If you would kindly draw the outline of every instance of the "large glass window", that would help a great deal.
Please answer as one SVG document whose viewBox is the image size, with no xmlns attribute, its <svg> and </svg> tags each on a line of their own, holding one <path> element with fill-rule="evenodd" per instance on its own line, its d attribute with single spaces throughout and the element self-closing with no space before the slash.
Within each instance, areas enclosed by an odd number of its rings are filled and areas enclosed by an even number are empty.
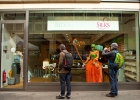
<svg viewBox="0 0 140 100">
<path fill-rule="evenodd" d="M 22 53 L 23 53 L 24 36 L 24 23 L 4 23 L 6 24 L 1 24 L 1 31 L 0 33 L 2 34 L 1 43 L 1 76 L 2 74 L 1 83 L 1 88 L 11 88 L 11 89 L 15 88 L 22 89 L 23 87 L 23 68 L 24 70 L 23 61 L 23 57 L 24 57 Z"/>
<path fill-rule="evenodd" d="M 91 57 L 89 55 L 92 50 L 91 46 L 94 46 L 90 44 L 95 44 L 100 58 L 101 52 L 104 47 L 109 47 L 112 42 L 117 42 L 119 46 L 118 51 L 124 56 L 125 62 L 124 66 L 120 69 L 117 76 L 119 82 L 133 82 L 131 81 L 138 82 L 139 80 L 139 51 L 138 34 L 139 36 L 138 27 L 138 12 L 134 12 L 104 11 L 34 11 L 29 13 L 29 40 L 28 69 L 28 82 L 59 82 L 58 64 L 60 49 L 59 51 L 59 46 L 61 43 L 65 44 L 68 51 L 72 53 L 74 60 L 71 72 L 72 73 L 71 80 L 73 82 L 109 82 L 108 75 L 108 70 L 107 59 L 103 61 L 99 61 L 98 68 L 92 69 L 85 70 L 87 69 L 81 65 L 86 62 L 89 64 L 85 66 L 92 66 L 92 62 L 86 60 Z M 43 61 L 48 61 L 49 64 L 43 70 Z M 96 76 L 95 71 L 97 74 Z"/>
</svg>

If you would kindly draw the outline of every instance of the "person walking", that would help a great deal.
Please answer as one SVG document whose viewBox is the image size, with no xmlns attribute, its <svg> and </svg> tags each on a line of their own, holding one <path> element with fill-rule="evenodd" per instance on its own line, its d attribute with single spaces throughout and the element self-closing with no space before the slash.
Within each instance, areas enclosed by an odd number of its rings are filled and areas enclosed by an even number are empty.
<svg viewBox="0 0 140 100">
<path fill-rule="evenodd" d="M 68 52 L 66 49 L 65 45 L 64 44 L 60 44 L 60 46 L 59 47 L 61 52 L 60 53 L 59 61 L 58 66 L 59 71 L 60 79 L 61 92 L 59 96 L 56 96 L 56 99 L 64 99 L 65 97 L 65 83 L 66 81 L 67 89 L 66 98 L 69 99 L 70 99 L 71 93 L 71 85 L 70 81 L 71 73 L 71 69 L 69 68 L 67 69 L 63 67 L 65 57 L 65 53 L 69 53 Z"/>
<path fill-rule="evenodd" d="M 111 46 L 111 48 L 107 48 L 106 46 L 102 52 L 102 56 L 103 56 L 108 59 L 108 74 L 110 83 L 111 89 L 109 94 L 106 94 L 107 97 L 114 97 L 118 95 L 117 79 L 116 75 L 118 70 L 118 69 L 114 63 L 113 63 L 115 59 L 116 55 L 116 52 L 118 52 L 117 47 L 118 49 L 118 44 L 117 43 L 113 43 L 109 46 Z"/>
</svg>

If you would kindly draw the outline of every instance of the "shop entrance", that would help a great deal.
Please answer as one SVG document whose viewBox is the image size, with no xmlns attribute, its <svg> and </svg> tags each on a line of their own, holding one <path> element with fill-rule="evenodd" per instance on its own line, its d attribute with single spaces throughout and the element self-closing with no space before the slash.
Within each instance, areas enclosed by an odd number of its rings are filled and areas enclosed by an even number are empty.
<svg viewBox="0 0 140 100">
<path fill-rule="evenodd" d="M 0 73 L 1 71 L 0 78 L 0 89 L 22 89 L 20 90 L 24 89 L 25 84 L 24 77 L 25 64 L 24 62 L 25 54 L 24 56 L 25 45 L 25 41 L 24 43 L 25 37 L 25 21 L 21 20 L 11 20 L 9 21 L 1 21 L 0 24 L 0 36 L 1 44 L 0 48 L 1 52 L 1 60 Z"/>
</svg>

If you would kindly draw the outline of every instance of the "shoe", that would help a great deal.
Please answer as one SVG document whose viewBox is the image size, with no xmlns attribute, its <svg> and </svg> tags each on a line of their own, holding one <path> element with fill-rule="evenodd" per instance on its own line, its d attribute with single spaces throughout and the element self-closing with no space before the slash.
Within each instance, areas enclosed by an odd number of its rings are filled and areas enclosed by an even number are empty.
<svg viewBox="0 0 140 100">
<path fill-rule="evenodd" d="M 115 94 L 111 93 L 107 94 L 106 93 L 106 97 L 115 97 Z"/>
<path fill-rule="evenodd" d="M 70 96 L 66 96 L 67 99 L 70 99 Z"/>
<path fill-rule="evenodd" d="M 116 94 L 115 92 L 115 96 L 118 96 L 117 92 Z M 113 94 L 111 92 L 108 94 Z"/>
<path fill-rule="evenodd" d="M 66 97 L 62 96 L 58 95 L 60 96 L 56 96 L 56 99 L 64 99 Z"/>
</svg>

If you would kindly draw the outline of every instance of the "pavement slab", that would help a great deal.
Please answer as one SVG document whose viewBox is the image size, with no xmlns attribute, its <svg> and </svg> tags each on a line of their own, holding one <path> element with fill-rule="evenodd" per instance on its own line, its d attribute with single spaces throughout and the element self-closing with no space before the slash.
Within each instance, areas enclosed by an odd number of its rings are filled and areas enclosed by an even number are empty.
<svg viewBox="0 0 140 100">
<path fill-rule="evenodd" d="M 118 91 L 119 95 L 115 97 L 106 97 L 105 95 L 110 92 L 108 91 L 72 91 L 72 94 L 70 100 L 140 100 L 140 90 L 127 90 L 123 91 Z M 59 92 L 39 92 L 23 91 L 0 91 L 0 100 L 58 100 L 55 98 L 58 94 L 59 96 Z M 66 97 L 64 100 L 67 99 Z"/>
</svg>

